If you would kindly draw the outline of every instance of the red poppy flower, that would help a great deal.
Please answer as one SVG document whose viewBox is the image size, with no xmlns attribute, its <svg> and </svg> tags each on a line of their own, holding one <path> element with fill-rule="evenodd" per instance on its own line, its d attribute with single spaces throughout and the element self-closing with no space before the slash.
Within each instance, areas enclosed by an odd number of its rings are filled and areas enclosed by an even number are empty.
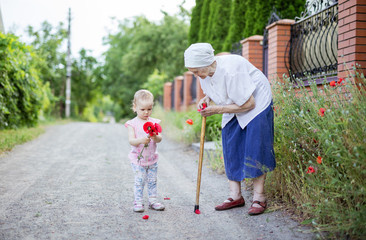
<svg viewBox="0 0 366 240">
<path fill-rule="evenodd" d="M 202 108 L 197 110 L 199 112 L 203 110 L 207 107 L 206 103 L 203 103 L 202 106 Z"/>
<path fill-rule="evenodd" d="M 319 156 L 317 158 L 317 163 L 320 164 L 322 163 L 322 158 L 323 157 Z"/>
<path fill-rule="evenodd" d="M 155 123 L 156 136 L 157 135 L 159 135 L 157 134 L 162 132 L 162 127 L 157 123 Z"/>
<path fill-rule="evenodd" d="M 335 81 L 331 81 L 330 84 L 330 86 L 335 87 L 336 86 L 336 82 Z"/>
<path fill-rule="evenodd" d="M 154 130 L 154 128 L 155 128 L 153 123 L 151 122 L 146 122 L 143 126 L 143 130 L 147 133 L 151 135 L 151 134 Z"/>
<path fill-rule="evenodd" d="M 323 117 L 326 109 L 324 108 L 320 108 L 318 114 Z"/>
<path fill-rule="evenodd" d="M 201 213 L 199 209 L 196 209 L 195 212 L 196 214 L 200 214 Z"/>
<path fill-rule="evenodd" d="M 142 218 L 146 220 L 150 217 L 148 215 L 144 215 Z"/>
<path fill-rule="evenodd" d="M 186 122 L 187 124 L 192 125 L 193 125 L 193 120 L 191 119 L 187 119 Z"/>
<path fill-rule="evenodd" d="M 310 174 L 315 173 L 315 171 L 314 167 L 310 166 L 309 165 L 307 172 L 305 173 Z"/>
<path fill-rule="evenodd" d="M 339 78 L 339 80 L 337 82 L 338 85 L 343 85 L 346 83 L 342 82 L 345 80 L 343 78 Z"/>
</svg>

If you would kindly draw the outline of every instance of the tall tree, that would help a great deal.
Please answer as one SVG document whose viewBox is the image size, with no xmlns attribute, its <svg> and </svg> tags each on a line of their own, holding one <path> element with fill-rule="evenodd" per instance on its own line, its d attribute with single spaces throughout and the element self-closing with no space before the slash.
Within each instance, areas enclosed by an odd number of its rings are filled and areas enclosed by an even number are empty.
<svg viewBox="0 0 366 240">
<path fill-rule="evenodd" d="M 62 116 L 64 113 L 63 109 L 64 109 L 66 69 L 66 62 L 65 60 L 66 54 L 64 50 L 62 50 L 62 45 L 67 38 L 67 30 L 63 28 L 63 24 L 61 22 L 56 28 L 56 29 L 52 27 L 52 25 L 45 21 L 43 22 L 40 30 L 35 31 L 33 27 L 29 26 L 27 32 L 29 36 L 32 40 L 31 44 L 34 48 L 38 55 L 45 60 L 42 64 L 37 67 L 40 69 L 40 78 L 44 83 L 49 82 L 51 89 L 53 93 L 57 98 L 58 103 L 58 107 L 55 113 L 59 116 Z"/>
<path fill-rule="evenodd" d="M 210 16 L 209 35 L 209 41 L 212 45 L 216 52 L 216 53 L 224 51 L 224 42 L 227 36 L 230 25 L 230 14 L 231 0 L 216 0 L 211 2 Z"/>
<path fill-rule="evenodd" d="M 106 78 L 103 84 L 103 92 L 112 96 L 110 97 L 122 107 L 121 116 L 131 116 L 132 112 L 130 109 L 134 92 L 143 86 L 143 84 L 148 81 L 149 76 L 156 70 L 163 76 L 167 76 L 165 81 L 171 80 L 176 76 L 181 74 L 184 70 L 183 53 L 188 44 L 188 26 L 186 22 L 177 16 L 170 16 L 165 13 L 164 19 L 158 23 L 153 23 L 142 17 L 136 17 L 131 20 L 127 20 L 120 22 L 118 34 L 108 36 L 106 43 L 110 47 L 106 53 L 104 71 Z"/>
<path fill-rule="evenodd" d="M 202 10 L 200 16 L 199 20 L 200 22 L 200 27 L 199 31 L 198 40 L 199 42 L 203 42 L 207 41 L 208 37 L 207 38 L 208 28 L 208 21 L 210 14 L 210 0 L 203 0 Z"/>
<path fill-rule="evenodd" d="M 232 49 L 232 45 L 237 42 L 238 42 L 243 39 L 243 35 L 242 34 L 245 28 L 246 0 L 234 0 L 231 5 L 230 22 L 229 31 L 227 37 L 226 37 L 223 49 L 225 51 L 229 51 Z"/>
<path fill-rule="evenodd" d="M 77 117 L 81 116 L 88 103 L 93 101 L 97 97 L 100 92 L 100 86 L 102 78 L 99 66 L 97 60 L 93 57 L 88 55 L 88 51 L 82 48 L 79 53 L 79 59 L 74 59 L 72 65 L 72 72 L 71 77 L 72 87 L 71 91 L 72 103 L 72 111 L 73 116 Z"/>
<path fill-rule="evenodd" d="M 188 40 L 189 44 L 191 44 L 195 43 L 199 41 L 200 20 L 200 17 L 204 1 L 205 0 L 196 0 L 196 4 L 192 11 L 191 22 L 189 31 Z"/>
</svg>

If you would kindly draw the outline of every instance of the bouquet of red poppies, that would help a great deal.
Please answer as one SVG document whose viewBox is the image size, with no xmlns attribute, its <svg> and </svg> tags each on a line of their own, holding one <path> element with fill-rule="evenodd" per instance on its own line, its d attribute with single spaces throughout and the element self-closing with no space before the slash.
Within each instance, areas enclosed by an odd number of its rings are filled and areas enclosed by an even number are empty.
<svg viewBox="0 0 366 240">
<path fill-rule="evenodd" d="M 147 122 L 143 125 L 143 129 L 148 135 L 149 133 L 149 137 L 156 135 L 157 135 L 162 132 L 162 127 L 157 123 L 153 124 L 152 122 Z M 142 157 L 143 158 L 142 154 L 145 148 L 149 146 L 146 143 L 138 156 L 138 161 L 140 161 Z"/>
</svg>

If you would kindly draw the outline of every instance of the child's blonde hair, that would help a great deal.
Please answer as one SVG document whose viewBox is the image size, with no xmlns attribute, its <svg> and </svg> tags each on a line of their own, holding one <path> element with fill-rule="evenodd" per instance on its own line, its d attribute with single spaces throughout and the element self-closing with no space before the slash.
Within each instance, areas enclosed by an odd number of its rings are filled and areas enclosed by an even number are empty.
<svg viewBox="0 0 366 240">
<path fill-rule="evenodd" d="M 134 112 L 136 107 L 137 101 L 152 101 L 150 102 L 154 103 L 154 98 L 153 94 L 149 91 L 145 89 L 140 89 L 142 90 L 138 90 L 134 95 L 134 98 L 132 102 L 132 109 Z"/>
</svg>

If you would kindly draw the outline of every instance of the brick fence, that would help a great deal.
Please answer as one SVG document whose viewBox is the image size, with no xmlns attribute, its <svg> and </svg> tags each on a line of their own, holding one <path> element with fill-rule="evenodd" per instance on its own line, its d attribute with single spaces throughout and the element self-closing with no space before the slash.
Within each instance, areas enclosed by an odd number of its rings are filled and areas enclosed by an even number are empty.
<svg viewBox="0 0 366 240">
<path fill-rule="evenodd" d="M 347 69 L 351 69 L 357 63 L 361 65 L 361 70 L 366 69 L 366 0 L 338 0 L 338 77 L 343 78 L 347 77 Z M 286 48 L 291 36 L 291 25 L 296 21 L 288 19 L 282 19 L 267 26 L 268 34 L 268 78 L 271 83 L 282 80 L 284 74 L 289 75 L 286 66 L 288 60 L 285 56 Z M 188 90 L 192 81 L 192 75 L 189 71 L 182 76 L 175 78 L 175 87 L 174 98 L 176 99 L 174 108 L 177 111 L 187 110 L 194 103 L 191 94 Z M 241 41 L 242 47 L 242 56 L 249 60 L 254 66 L 263 71 L 263 48 L 261 44 L 263 40 L 263 36 L 255 35 Z M 172 108 L 171 103 L 171 87 L 172 83 L 167 82 L 164 86 L 164 109 L 169 110 Z M 204 96 L 198 80 L 196 82 L 196 102 Z M 182 86 L 184 86 L 184 91 L 180 91 Z"/>
</svg>

